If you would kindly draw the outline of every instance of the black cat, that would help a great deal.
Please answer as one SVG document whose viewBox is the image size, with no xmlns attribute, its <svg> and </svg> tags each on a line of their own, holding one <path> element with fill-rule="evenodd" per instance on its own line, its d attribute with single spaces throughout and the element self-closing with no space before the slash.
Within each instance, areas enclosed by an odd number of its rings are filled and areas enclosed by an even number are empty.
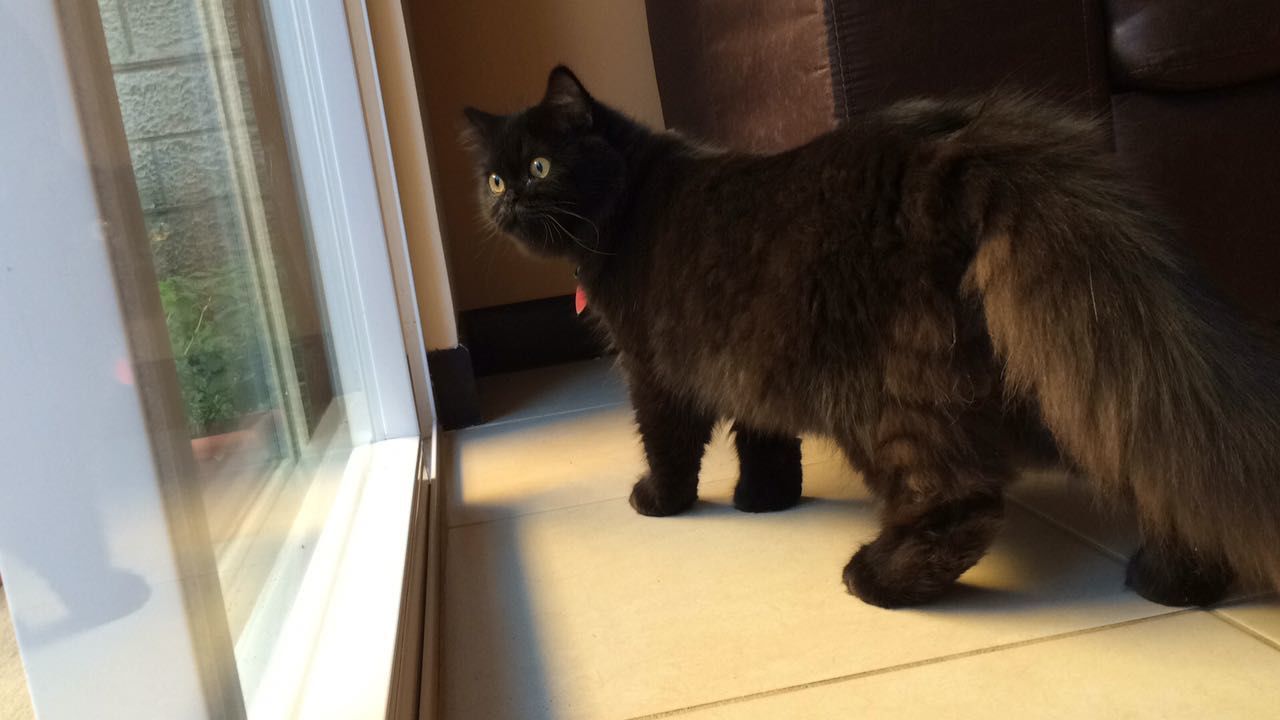
<svg viewBox="0 0 1280 720">
<path fill-rule="evenodd" d="M 801 495 L 800 432 L 834 437 L 885 504 L 882 533 L 856 553 L 843 572 L 849 590 L 877 606 L 902 606 L 935 599 L 983 555 L 1000 527 L 1004 489 L 1021 457 L 1049 451 L 1086 472 L 1106 498 L 1135 504 L 1145 543 L 1129 564 L 1129 581 L 1143 596 L 1167 604 L 1205 604 L 1220 598 L 1236 573 L 1280 582 L 1280 364 L 1274 347 L 1210 295 L 1169 244 L 1170 233 L 1116 169 L 1097 124 L 1028 98 L 995 96 L 963 102 L 913 101 L 865 115 L 796 149 L 767 157 L 711 150 L 671 133 L 648 130 L 592 98 L 567 68 L 555 69 L 541 104 L 507 117 L 467 109 L 486 217 L 527 250 L 577 263 L 592 315 L 618 351 L 628 381 L 650 471 L 635 485 L 630 502 L 644 515 L 677 514 L 695 502 L 700 459 L 715 422 L 732 418 L 742 468 L 734 505 L 755 512 L 789 508 Z"/>
</svg>

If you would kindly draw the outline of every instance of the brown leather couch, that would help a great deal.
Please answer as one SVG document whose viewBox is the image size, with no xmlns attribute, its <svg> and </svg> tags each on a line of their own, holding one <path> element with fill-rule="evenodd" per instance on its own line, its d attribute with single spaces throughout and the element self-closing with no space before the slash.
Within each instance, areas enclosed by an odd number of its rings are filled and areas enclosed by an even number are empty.
<svg viewBox="0 0 1280 720">
<path fill-rule="evenodd" d="M 860 111 L 910 96 L 966 94 L 1002 85 L 1037 90 L 1110 119 L 1115 149 L 1137 178 L 1152 187 L 1182 230 L 1182 237 L 1218 287 L 1241 308 L 1265 321 L 1280 322 L 1280 0 L 671 0 L 647 0 L 648 20 L 661 101 L 667 125 L 729 147 L 766 152 L 796 145 Z"/>
</svg>

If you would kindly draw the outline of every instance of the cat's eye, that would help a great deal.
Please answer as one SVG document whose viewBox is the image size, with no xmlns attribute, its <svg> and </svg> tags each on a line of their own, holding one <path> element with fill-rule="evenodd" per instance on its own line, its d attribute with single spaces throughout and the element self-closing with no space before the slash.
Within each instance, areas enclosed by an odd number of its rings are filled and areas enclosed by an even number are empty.
<svg viewBox="0 0 1280 720">
<path fill-rule="evenodd" d="M 530 173 L 533 177 L 541 179 L 548 176 L 550 168 L 550 162 L 547 158 L 541 157 L 537 157 L 532 160 L 530 164 Z"/>
<path fill-rule="evenodd" d="M 495 173 L 491 173 L 488 177 L 488 186 L 491 192 L 495 195 L 501 195 L 505 190 L 505 182 L 502 177 Z"/>
</svg>

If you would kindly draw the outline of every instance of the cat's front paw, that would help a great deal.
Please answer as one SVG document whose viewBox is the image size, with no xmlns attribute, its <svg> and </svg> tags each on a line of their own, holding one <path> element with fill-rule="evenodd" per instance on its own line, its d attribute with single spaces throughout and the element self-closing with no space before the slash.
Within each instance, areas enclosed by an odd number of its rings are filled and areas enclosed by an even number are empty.
<svg viewBox="0 0 1280 720">
<path fill-rule="evenodd" d="M 634 485 L 630 497 L 630 504 L 639 513 L 646 516 L 658 517 L 679 514 L 693 505 L 697 498 L 696 486 L 687 487 L 681 486 L 664 486 L 654 482 L 649 475 L 645 475 Z"/>
</svg>

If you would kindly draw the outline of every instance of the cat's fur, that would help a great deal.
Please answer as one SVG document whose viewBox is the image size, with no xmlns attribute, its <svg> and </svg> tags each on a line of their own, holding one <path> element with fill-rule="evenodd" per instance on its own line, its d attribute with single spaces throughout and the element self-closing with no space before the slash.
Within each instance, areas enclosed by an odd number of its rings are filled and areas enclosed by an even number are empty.
<svg viewBox="0 0 1280 720">
<path fill-rule="evenodd" d="M 784 509 L 800 496 L 800 432 L 834 437 L 884 504 L 882 533 L 855 554 L 843 573 L 848 589 L 870 603 L 897 607 L 935 599 L 983 555 L 1000 527 L 1004 488 L 1022 457 L 1053 453 L 1086 473 L 1105 497 L 1136 506 L 1145 544 L 1129 565 L 1129 581 L 1141 594 L 1167 604 L 1204 604 L 1222 597 L 1235 572 L 1280 583 L 1280 363 L 1271 344 L 1210 296 L 1170 245 L 1171 234 L 1117 170 L 1097 124 L 1030 99 L 996 96 L 965 102 L 915 101 L 866 115 L 793 150 L 766 157 L 708 150 L 671 133 L 652 132 L 593 99 L 568 70 L 556 68 L 540 105 L 506 117 L 467 109 L 486 216 L 528 250 L 577 263 L 591 313 L 620 353 L 650 469 L 633 489 L 632 505 L 647 516 L 680 513 L 695 501 L 700 458 L 716 421 L 732 419 L 742 468 L 734 504 L 749 512 Z M 484 187 L 488 173 L 501 173 L 510 189 L 498 196 Z M 547 178 L 530 177 L 529 162 L 537 156 L 551 159 Z"/>
</svg>

